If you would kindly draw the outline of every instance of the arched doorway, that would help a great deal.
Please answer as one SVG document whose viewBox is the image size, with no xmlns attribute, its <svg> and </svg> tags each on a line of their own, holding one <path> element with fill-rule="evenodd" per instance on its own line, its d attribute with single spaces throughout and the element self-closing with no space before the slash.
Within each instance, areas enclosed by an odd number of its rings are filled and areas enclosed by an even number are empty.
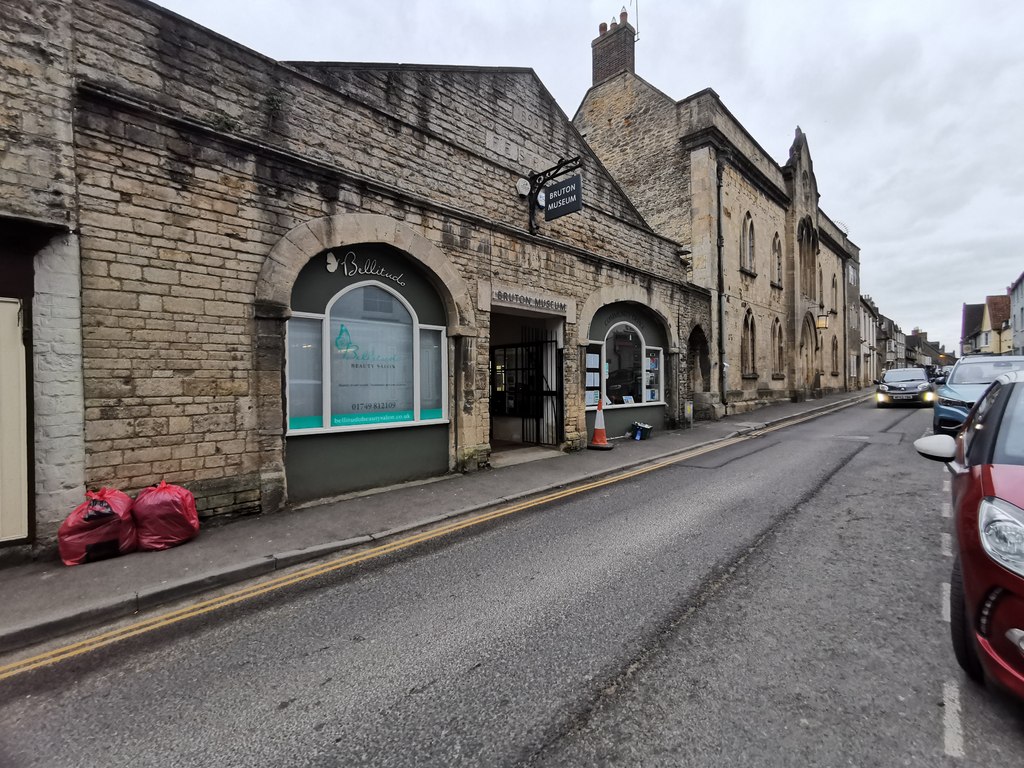
<svg viewBox="0 0 1024 768">
<path fill-rule="evenodd" d="M 709 347 L 706 337 L 701 327 L 697 326 L 692 330 L 688 340 L 687 351 L 689 378 L 691 389 L 694 393 L 711 391 L 711 365 Z"/>
<path fill-rule="evenodd" d="M 805 390 L 811 390 L 816 387 L 817 379 L 817 333 L 811 315 L 807 314 L 802 324 L 800 347 L 800 358 L 803 373 L 798 378 Z"/>
</svg>

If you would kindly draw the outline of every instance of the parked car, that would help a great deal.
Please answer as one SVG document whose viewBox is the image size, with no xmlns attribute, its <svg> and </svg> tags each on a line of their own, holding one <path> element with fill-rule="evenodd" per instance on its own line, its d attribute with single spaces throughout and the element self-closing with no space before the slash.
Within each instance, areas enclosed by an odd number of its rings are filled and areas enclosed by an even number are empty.
<svg viewBox="0 0 1024 768">
<path fill-rule="evenodd" d="M 1010 356 L 981 355 L 961 358 L 953 367 L 943 383 L 936 387 L 936 398 L 933 416 L 933 433 L 955 435 L 962 425 L 970 409 L 979 396 L 1000 373 L 1015 370 L 1024 370 L 1024 356 Z"/>
<path fill-rule="evenodd" d="M 912 368 L 900 368 L 887 370 L 881 379 L 876 381 L 876 406 L 880 408 L 892 405 L 932 405 L 934 398 L 934 390 L 925 368 L 916 367 Z"/>
<path fill-rule="evenodd" d="M 953 477 L 951 484 L 956 543 L 949 602 L 952 647 L 958 662 L 971 679 L 980 682 L 988 679 L 1024 700 L 1024 370 L 1000 375 L 981 396 L 956 439 L 948 435 L 930 435 L 913 443 L 923 457 L 947 463 Z"/>
</svg>

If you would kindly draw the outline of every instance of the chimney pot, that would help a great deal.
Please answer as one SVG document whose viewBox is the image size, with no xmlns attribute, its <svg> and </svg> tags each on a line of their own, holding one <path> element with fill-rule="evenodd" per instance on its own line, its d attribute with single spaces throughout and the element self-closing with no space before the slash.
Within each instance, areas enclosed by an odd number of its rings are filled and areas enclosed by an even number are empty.
<svg viewBox="0 0 1024 768">
<path fill-rule="evenodd" d="M 626 10 L 624 9 L 620 12 L 619 19 L 619 24 L 625 25 L 627 22 L 628 15 Z"/>
<path fill-rule="evenodd" d="M 632 26 L 628 23 L 625 8 L 620 16 L 621 23 L 613 17 L 610 23 L 599 23 L 600 35 L 591 42 L 593 58 L 593 81 L 594 85 L 622 72 L 635 73 L 635 35 Z"/>
</svg>

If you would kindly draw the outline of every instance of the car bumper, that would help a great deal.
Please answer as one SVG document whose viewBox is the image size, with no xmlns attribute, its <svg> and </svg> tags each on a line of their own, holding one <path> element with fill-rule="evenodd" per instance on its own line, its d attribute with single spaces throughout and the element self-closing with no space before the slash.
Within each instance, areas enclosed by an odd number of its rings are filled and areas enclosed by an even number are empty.
<svg viewBox="0 0 1024 768">
<path fill-rule="evenodd" d="M 933 405 L 935 398 L 934 392 L 930 391 L 915 393 L 890 393 L 876 392 L 875 399 L 877 405 L 925 405 L 929 406 Z"/>
<path fill-rule="evenodd" d="M 1024 702 L 1024 579 L 995 564 L 982 552 L 974 552 L 970 557 L 981 558 L 965 569 L 964 577 L 968 608 L 979 657 L 987 678 Z"/>
</svg>

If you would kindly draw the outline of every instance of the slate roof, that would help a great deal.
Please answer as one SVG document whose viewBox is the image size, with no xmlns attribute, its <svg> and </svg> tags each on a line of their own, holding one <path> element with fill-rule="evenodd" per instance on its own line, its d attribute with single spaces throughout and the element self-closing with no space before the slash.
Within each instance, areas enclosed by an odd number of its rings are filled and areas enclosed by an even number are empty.
<svg viewBox="0 0 1024 768">
<path fill-rule="evenodd" d="M 970 339 L 980 333 L 985 308 L 985 304 L 963 304 L 962 328 L 961 339 L 964 340 Z"/>
<path fill-rule="evenodd" d="M 998 330 L 1003 328 L 1009 321 L 1011 314 L 1011 306 L 1010 297 L 1006 295 L 986 296 L 986 303 L 988 304 L 989 314 L 992 330 Z"/>
</svg>

